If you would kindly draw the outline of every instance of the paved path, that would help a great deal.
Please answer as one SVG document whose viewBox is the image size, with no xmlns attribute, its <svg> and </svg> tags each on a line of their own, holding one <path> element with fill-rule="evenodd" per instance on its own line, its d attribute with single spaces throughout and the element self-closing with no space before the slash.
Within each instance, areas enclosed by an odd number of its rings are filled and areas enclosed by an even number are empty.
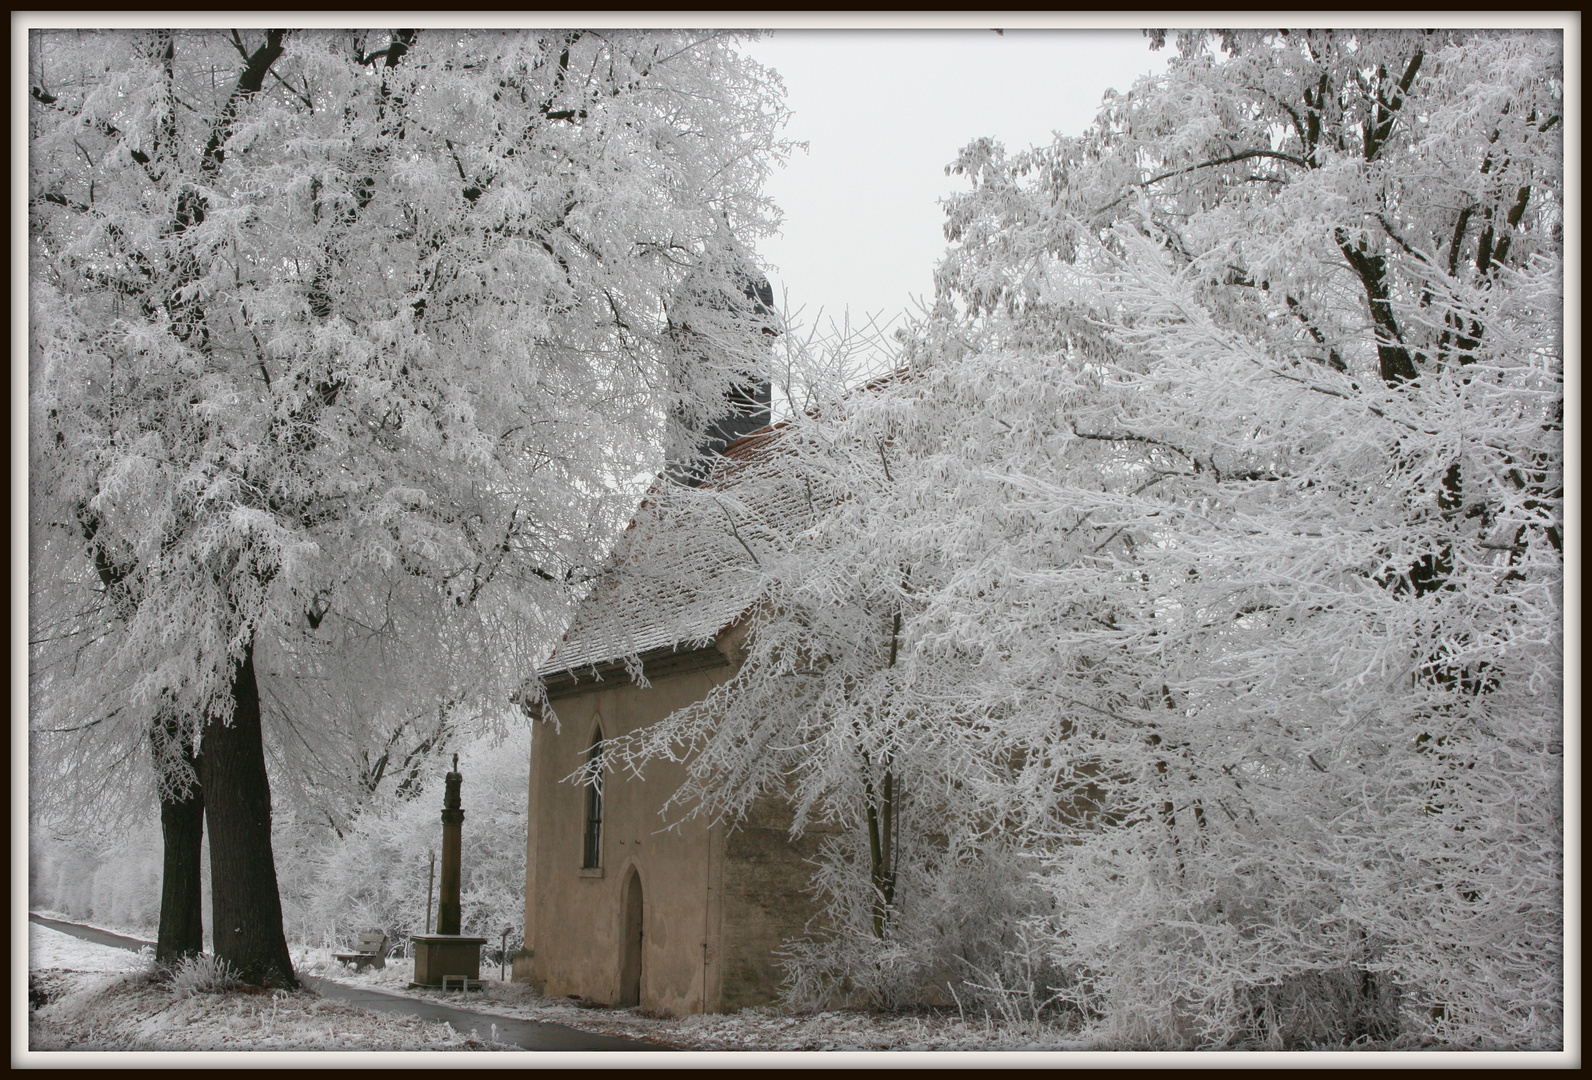
<svg viewBox="0 0 1592 1080">
<path fill-rule="evenodd" d="M 77 924 L 43 917 L 30 912 L 28 921 L 98 944 L 130 950 L 135 952 L 146 946 L 154 948 L 155 942 L 125 936 Z"/>
<path fill-rule="evenodd" d="M 301 975 L 301 982 L 324 996 L 346 1001 L 364 1009 L 416 1016 L 434 1022 L 449 1022 L 459 1033 L 473 1031 L 482 1038 L 491 1037 L 492 1026 L 496 1025 L 498 1040 L 530 1050 L 553 1051 L 666 1051 L 674 1048 L 635 1040 L 586 1032 L 555 1023 L 523 1020 L 480 1013 L 435 1002 L 346 985 L 329 980 Z M 29 921 L 99 944 L 136 951 L 145 946 L 153 947 L 155 943 L 68 922 L 43 917 L 29 912 Z"/>
<path fill-rule="evenodd" d="M 555 1023 L 523 1020 L 474 1012 L 434 1002 L 349 986 L 310 976 L 301 976 L 302 981 L 327 997 L 337 998 L 366 1009 L 417 1016 L 430 1021 L 450 1023 L 458 1032 L 475 1031 L 480 1038 L 490 1038 L 492 1025 L 496 1024 L 496 1036 L 499 1041 L 515 1044 L 530 1050 L 562 1051 L 660 1051 L 674 1048 L 625 1038 L 585 1032 Z"/>
</svg>

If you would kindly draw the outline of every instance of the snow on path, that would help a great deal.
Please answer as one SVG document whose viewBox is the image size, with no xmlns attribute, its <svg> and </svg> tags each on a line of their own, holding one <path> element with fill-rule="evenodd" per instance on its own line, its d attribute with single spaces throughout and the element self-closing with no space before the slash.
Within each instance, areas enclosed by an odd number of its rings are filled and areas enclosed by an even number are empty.
<svg viewBox="0 0 1592 1080">
<path fill-rule="evenodd" d="M 370 989 L 423 1001 L 459 1003 L 478 1015 L 549 1022 L 591 1032 L 654 1041 L 688 1051 L 789 1052 L 814 1051 L 998 1051 L 997 1059 L 1013 1051 L 1073 1051 L 1080 1048 L 1077 1038 L 1058 1026 L 1042 1023 L 997 1023 L 982 1018 L 965 1021 L 951 1014 L 893 1014 L 843 1009 L 813 1013 L 788 1013 L 775 1008 L 752 1008 L 729 1014 L 700 1014 L 670 1018 L 632 1009 L 596 1006 L 563 998 L 547 998 L 526 985 L 488 979 L 481 996 L 410 988 L 413 960 L 391 957 L 383 970 L 368 968 L 356 973 L 331 959 L 330 950 L 307 949 L 295 954 L 295 963 L 322 982 Z"/>
<path fill-rule="evenodd" d="M 665 1049 L 759 1051 L 847 1050 L 944 1051 L 1078 1050 L 1079 1046 L 1063 1032 L 1042 1024 L 995 1024 L 983 1019 L 967 1022 L 945 1015 L 893 1016 L 847 1010 L 790 1016 L 773 1009 L 751 1009 L 735 1014 L 664 1018 L 641 1014 L 633 1010 L 583 1007 L 570 1000 L 544 998 L 526 986 L 489 980 L 486 993 L 478 996 L 409 989 L 413 960 L 390 957 L 385 970 L 367 969 L 357 974 L 331 959 L 331 950 L 294 948 L 294 963 L 307 985 L 342 1004 L 386 1012 L 419 1013 L 429 1021 L 450 1020 L 454 1031 L 519 1041 L 534 1027 L 547 1050 L 622 1048 L 605 1042 L 604 1036 L 646 1040 L 624 1048 L 640 1050 Z M 56 966 L 78 971 L 121 972 L 143 967 L 136 953 L 85 941 L 30 923 L 30 970 Z M 363 1048 L 357 1035 L 345 1048 Z M 282 1043 L 274 1039 L 264 1045 L 277 1049 Z"/>
<path fill-rule="evenodd" d="M 31 920 L 40 916 L 30 912 L 30 997 L 38 996 L 30 1015 L 30 1049 L 474 1049 L 560 1051 L 659 1051 L 673 1048 L 573 1029 L 563 1025 L 476 1013 L 439 1002 L 344 985 L 304 975 L 307 993 L 255 992 L 176 994 L 150 983 L 146 975 L 151 954 L 86 940 Z M 84 934 L 107 933 L 78 924 L 67 924 Z"/>
<path fill-rule="evenodd" d="M 87 941 L 30 921 L 28 958 L 30 972 L 53 968 L 82 972 L 122 972 L 138 970 L 145 966 L 145 960 L 138 954 L 122 949 Z"/>
<path fill-rule="evenodd" d="M 121 937 L 153 943 L 157 935 L 157 929 L 152 926 L 140 926 L 117 925 L 101 922 L 89 922 L 72 914 L 45 908 L 37 908 L 29 907 L 28 912 L 30 919 L 42 919 L 47 923 L 53 922 L 64 923 L 82 930 L 96 931 Z"/>
</svg>

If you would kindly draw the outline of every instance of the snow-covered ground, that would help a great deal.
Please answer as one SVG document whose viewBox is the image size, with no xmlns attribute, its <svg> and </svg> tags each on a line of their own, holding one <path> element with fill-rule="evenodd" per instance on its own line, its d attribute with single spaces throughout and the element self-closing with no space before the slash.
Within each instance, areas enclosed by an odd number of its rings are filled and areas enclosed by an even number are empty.
<svg viewBox="0 0 1592 1080">
<path fill-rule="evenodd" d="M 306 992 L 244 991 L 182 994 L 147 977 L 147 959 L 126 950 L 90 943 L 45 927 L 29 923 L 29 1050 L 211 1050 L 518 1050 L 458 1033 L 445 1024 L 367 1011 Z"/>
<path fill-rule="evenodd" d="M 346 984 L 439 1001 L 491 1015 L 558 1023 L 581 1030 L 646 1040 L 692 1050 L 802 1051 L 807 1050 L 1080 1050 L 1078 1040 L 1056 1025 L 994 1023 L 982 1018 L 963 1020 L 953 1012 L 904 1015 L 847 1010 L 792 1014 L 773 1009 L 749 1009 L 736 1013 L 667 1018 L 648 1015 L 641 1010 L 592 1007 L 572 1000 L 543 997 L 524 985 L 489 978 L 482 994 L 407 989 L 413 972 L 413 959 L 391 958 L 384 969 L 353 972 L 333 959 L 330 950 L 295 948 L 292 956 L 299 971 Z M 496 976 L 498 972 L 483 964 L 482 976 Z"/>
<path fill-rule="evenodd" d="M 148 957 L 89 942 L 30 923 L 28 1050 L 177 1051 L 380 1051 L 518 1050 L 514 1047 L 460 1034 L 445 1024 L 365 1010 L 307 992 L 243 990 L 226 993 L 180 993 L 147 977 Z M 694 1051 L 1078 1051 L 1085 1048 L 1060 1026 L 999 1022 L 941 1013 L 898 1015 L 847 1010 L 792 1015 L 772 1009 L 750 1009 L 736 1014 L 662 1018 L 638 1010 L 591 1007 L 572 1000 L 544 998 L 523 985 L 489 980 L 482 994 L 409 990 L 413 960 L 393 957 L 384 970 L 353 973 L 333 959 L 330 950 L 297 946 L 291 952 L 299 972 L 388 993 L 436 1001 L 490 1015 L 556 1023 L 596 1033 L 624 1036 Z M 1301 1061 L 1300 1055 L 1252 1053 L 1210 1055 L 1158 1054 L 1155 1064 L 1210 1064 L 1219 1058 L 1250 1065 Z M 1119 1064 L 1140 1054 L 1067 1053 L 1066 1065 Z M 1001 1054 L 991 1059 L 1002 1064 L 1063 1064 L 1049 1055 Z M 1471 1064 L 1503 1055 L 1471 1054 L 1462 1059 Z"/>
<path fill-rule="evenodd" d="M 57 969 L 86 973 L 124 972 L 145 969 L 149 958 L 123 949 L 97 944 L 30 922 L 28 926 L 29 936 L 29 972 Z"/>
<path fill-rule="evenodd" d="M 446 1025 L 363 1010 L 309 993 L 246 991 L 182 994 L 148 979 L 149 956 L 89 942 L 30 922 L 29 927 L 29 997 L 43 1003 L 30 1011 L 29 1050 L 461 1050 L 514 1048 L 460 1035 Z M 491 1015 L 554 1022 L 581 1030 L 630 1037 L 691 1050 L 1069 1050 L 1063 1031 L 1041 1025 L 1000 1025 L 942 1015 L 897 1016 L 846 1010 L 801 1015 L 756 1008 L 729 1015 L 660 1018 L 634 1009 L 595 1008 L 569 999 L 545 998 L 523 985 L 489 979 L 484 994 L 409 990 L 413 960 L 390 958 L 385 969 L 355 973 L 332 959 L 331 950 L 294 947 L 292 960 L 301 973 L 409 997 L 439 1001 Z"/>
<path fill-rule="evenodd" d="M 154 941 L 157 936 L 157 929 L 153 926 L 132 925 L 120 924 L 97 919 L 91 921 L 72 914 L 37 906 L 30 906 L 28 912 L 47 918 L 105 931 L 127 937 L 143 940 Z"/>
</svg>

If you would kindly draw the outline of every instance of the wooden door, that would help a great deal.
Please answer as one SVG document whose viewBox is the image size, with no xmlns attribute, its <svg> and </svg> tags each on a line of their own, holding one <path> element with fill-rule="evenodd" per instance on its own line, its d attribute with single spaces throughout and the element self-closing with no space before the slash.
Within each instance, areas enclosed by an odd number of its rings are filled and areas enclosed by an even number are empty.
<svg viewBox="0 0 1592 1080">
<path fill-rule="evenodd" d="M 640 1004 L 640 994 L 643 952 L 643 892 L 638 872 L 632 867 L 623 893 L 622 936 L 619 1007 L 632 1007 Z"/>
</svg>

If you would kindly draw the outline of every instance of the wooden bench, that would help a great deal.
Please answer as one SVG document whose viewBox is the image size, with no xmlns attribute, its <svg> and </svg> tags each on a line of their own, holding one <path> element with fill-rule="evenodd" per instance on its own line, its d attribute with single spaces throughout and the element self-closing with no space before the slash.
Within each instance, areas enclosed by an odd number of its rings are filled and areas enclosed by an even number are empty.
<svg viewBox="0 0 1592 1080">
<path fill-rule="evenodd" d="M 378 969 L 384 969 L 388 943 L 388 937 L 383 932 L 373 932 L 360 935 L 355 951 L 334 954 L 335 959 L 351 966 L 356 973 L 368 965 Z"/>
</svg>

